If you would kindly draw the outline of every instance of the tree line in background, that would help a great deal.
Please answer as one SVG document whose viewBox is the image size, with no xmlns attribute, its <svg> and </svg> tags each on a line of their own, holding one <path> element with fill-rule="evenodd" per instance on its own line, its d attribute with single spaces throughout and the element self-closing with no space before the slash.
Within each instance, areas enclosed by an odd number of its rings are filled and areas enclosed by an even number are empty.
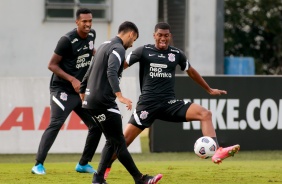
<svg viewBox="0 0 282 184">
<path fill-rule="evenodd" d="M 275 75 L 282 74 L 282 0 L 224 0 L 225 18 L 224 29 L 224 56 L 232 56 L 253 57 L 255 61 L 256 74 Z"/>
</svg>

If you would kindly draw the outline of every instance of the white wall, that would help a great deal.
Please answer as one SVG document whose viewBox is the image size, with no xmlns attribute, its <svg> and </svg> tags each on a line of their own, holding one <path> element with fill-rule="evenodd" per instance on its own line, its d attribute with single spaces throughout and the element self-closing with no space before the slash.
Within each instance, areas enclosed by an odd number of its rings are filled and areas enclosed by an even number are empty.
<svg viewBox="0 0 282 184">
<path fill-rule="evenodd" d="M 0 20 L 2 24 L 0 31 L 0 85 L 5 87 L 0 89 L 0 140 L 8 140 L 6 141 L 0 141 L 0 153 L 36 153 L 43 130 L 38 130 L 43 111 L 45 107 L 49 107 L 49 83 L 51 72 L 47 69 L 47 65 L 59 38 L 67 32 L 76 27 L 75 22 L 44 22 L 44 0 L 27 0 L 23 1 L 13 0 L 2 0 L 0 3 Z M 113 18 L 111 23 L 103 22 L 93 22 L 93 27 L 97 33 L 97 37 L 95 47 L 97 47 L 103 42 L 113 37 L 117 34 L 118 26 L 123 22 L 127 20 L 135 22 L 139 28 L 140 36 L 134 45 L 135 48 L 140 45 L 147 43 L 153 43 L 153 37 L 152 37 L 154 26 L 157 22 L 157 0 L 113 0 Z M 86 134 L 86 130 L 62 130 L 50 151 L 51 152 L 57 153 L 66 152 L 81 152 L 84 144 Z M 139 82 L 136 74 L 137 68 L 125 70 L 121 84 L 121 88 L 125 96 L 132 100 L 135 107 L 139 93 Z M 15 120 L 12 123 L 20 125 L 7 130 L 5 130 L 7 119 L 16 108 L 29 107 L 33 109 L 35 129 L 31 130 L 22 130 L 21 122 L 24 122 L 24 112 Z M 126 125 L 132 112 L 127 110 L 122 104 L 119 105 L 123 118 L 123 124 Z M 132 152 L 141 152 L 140 139 L 136 139 L 129 149 Z M 68 144 L 63 140 L 69 140 L 74 134 L 81 139 L 71 140 Z M 105 143 L 103 138 L 97 151 L 101 151 L 101 146 Z M 147 13 L 143 14 L 145 8 Z M 150 6 L 146 5 L 150 2 Z"/>
<path fill-rule="evenodd" d="M 44 0 L 27 0 L 23 1 L 15 0 L 0 0 L 0 20 L 2 24 L 0 31 L 0 56 L 1 58 L 0 77 L 15 76 L 25 77 L 40 76 L 50 76 L 51 72 L 47 68 L 47 64 L 54 50 L 59 38 L 67 32 L 76 27 L 75 22 L 48 22 L 44 21 Z M 132 21 L 136 23 L 140 32 L 140 37 L 134 46 L 144 44 L 149 42 L 153 42 L 152 38 L 153 28 L 157 21 L 157 0 L 145 0 L 141 1 L 137 0 L 113 0 L 113 19 L 110 24 L 103 22 L 93 22 L 93 27 L 97 33 L 97 37 L 95 46 L 98 47 L 103 41 L 107 40 L 116 35 L 119 24 L 126 20 Z M 146 5 L 150 2 L 150 6 Z M 146 9 L 146 13 L 144 13 L 144 9 Z"/>
<path fill-rule="evenodd" d="M 12 141 L 0 146 L 0 153 L 14 153 L 19 151 L 21 153 L 36 152 L 38 144 L 42 131 L 31 131 L 30 138 L 24 134 L 28 133 L 18 128 L 10 130 L 1 130 L 1 126 L 6 119 L 15 108 L 23 106 L 31 107 L 35 110 L 36 124 L 41 116 L 41 111 L 44 107 L 49 106 L 49 92 L 48 88 L 51 72 L 47 69 L 47 65 L 59 38 L 67 32 L 76 27 L 75 22 L 48 22 L 44 21 L 44 0 L 27 0 L 23 1 L 15 0 L 0 0 L 0 20 L 1 24 L 0 35 L 0 84 L 2 87 L 0 91 L 0 135 L 5 135 L 0 140 L 6 139 Z M 207 75 L 214 74 L 215 66 L 215 12 L 216 0 L 189 0 L 189 29 L 188 44 L 189 58 L 192 65 L 203 75 Z M 113 0 L 113 17 L 112 22 L 93 22 L 93 27 L 97 33 L 97 37 L 95 47 L 98 47 L 102 42 L 116 36 L 119 24 L 127 20 L 135 22 L 138 27 L 140 32 L 140 36 L 131 49 L 128 49 L 127 53 L 138 46 L 150 43 L 154 43 L 153 36 L 154 27 L 157 22 L 158 6 L 158 0 Z M 138 69 L 137 65 L 124 71 L 123 78 L 121 82 L 121 88 L 124 95 L 132 100 L 135 107 L 139 93 L 139 83 L 137 73 Z M 132 112 L 126 110 L 123 105 L 119 105 L 121 111 L 124 117 L 123 122 L 125 126 Z M 70 147 L 76 147 L 74 151 L 70 148 L 67 152 L 80 152 L 81 148 L 76 146 L 83 144 L 84 138 L 82 137 L 79 144 Z M 138 139 L 133 143 L 137 146 L 130 151 L 140 152 L 140 140 Z M 58 138 L 58 146 L 54 145 L 53 152 L 60 152 L 60 139 L 65 139 L 61 134 L 62 138 Z M 10 145 L 16 146 L 13 150 L 5 149 Z M 25 144 L 31 144 L 33 147 L 31 151 Z M 82 132 L 86 135 L 86 131 Z"/>
<path fill-rule="evenodd" d="M 47 127 L 49 123 L 50 116 L 48 112 L 46 114 L 46 109 L 49 108 L 49 77 L 0 77 L 0 85 L 5 87 L 0 87 L 0 95 L 1 99 L 0 108 L 1 109 L 0 116 L 0 154 L 21 153 L 36 153 L 38 148 L 39 142 L 43 133 L 46 128 L 41 128 L 43 124 Z M 87 133 L 87 129 L 81 129 L 84 128 L 77 124 L 82 124 L 82 122 L 75 120 L 77 127 L 76 125 L 69 128 L 71 117 L 69 117 L 66 121 L 51 149 L 50 148 L 50 153 L 81 153 L 84 145 Z M 129 147 L 129 152 L 140 153 L 141 151 L 140 139 L 136 139 Z M 127 111 L 124 106 L 120 105 L 120 110 L 123 117 L 123 124 L 125 125 L 129 119 L 132 111 Z M 125 94 L 137 99 L 137 94 L 134 88 L 132 89 L 126 90 Z M 97 152 L 101 152 L 105 142 L 104 135 L 102 138 L 97 149 Z M 136 79 L 133 77 L 127 77 L 128 82 L 133 83 Z M 120 87 L 124 88 L 124 84 Z"/>
<path fill-rule="evenodd" d="M 58 40 L 63 34 L 76 27 L 75 22 L 48 22 L 44 21 L 44 0 L 27 0 L 23 1 L 13 0 L 2 0 L 0 3 L 0 20 L 2 24 L 0 32 L 0 56 L 1 58 L 0 77 L 13 76 L 50 76 L 51 72 L 47 68 L 47 64 L 52 54 Z M 215 75 L 215 36 L 216 0 L 186 0 L 189 4 L 188 21 L 188 42 L 186 50 L 189 52 L 189 58 L 192 65 L 203 75 Z M 96 48 L 105 40 L 107 40 L 116 35 L 119 24 L 126 20 L 135 22 L 139 28 L 140 32 L 140 37 L 134 44 L 133 48 L 145 44 L 154 42 L 152 34 L 154 26 L 157 22 L 158 4 L 158 0 L 113 0 L 113 17 L 112 22 L 108 23 L 102 22 L 93 22 L 93 28 L 97 31 Z M 137 68 L 125 72 L 124 76 L 135 75 Z"/>
<path fill-rule="evenodd" d="M 216 45 L 216 0 L 189 0 L 189 23 L 188 30 L 189 28 L 188 44 L 189 60 L 192 66 L 198 70 L 201 75 L 215 75 L 215 67 L 216 51 L 215 53 Z"/>
</svg>

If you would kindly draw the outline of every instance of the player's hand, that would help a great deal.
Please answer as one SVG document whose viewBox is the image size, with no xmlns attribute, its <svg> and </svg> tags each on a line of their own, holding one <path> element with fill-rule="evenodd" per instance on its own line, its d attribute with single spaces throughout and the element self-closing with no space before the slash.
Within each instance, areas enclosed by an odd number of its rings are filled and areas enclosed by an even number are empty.
<svg viewBox="0 0 282 184">
<path fill-rule="evenodd" d="M 78 94 L 79 92 L 81 82 L 77 79 L 75 78 L 73 78 L 71 82 L 72 85 L 74 89 Z"/>
<path fill-rule="evenodd" d="M 220 95 L 227 94 L 227 91 L 223 90 L 215 89 L 210 88 L 212 89 L 209 90 L 209 94 L 212 95 Z"/>
<path fill-rule="evenodd" d="M 120 100 L 119 101 L 124 104 L 126 104 L 127 110 L 131 110 L 132 108 L 132 101 L 129 99 L 125 98 L 122 96 L 117 98 Z"/>
<path fill-rule="evenodd" d="M 79 93 L 79 95 L 82 101 L 84 101 L 85 93 Z"/>
</svg>

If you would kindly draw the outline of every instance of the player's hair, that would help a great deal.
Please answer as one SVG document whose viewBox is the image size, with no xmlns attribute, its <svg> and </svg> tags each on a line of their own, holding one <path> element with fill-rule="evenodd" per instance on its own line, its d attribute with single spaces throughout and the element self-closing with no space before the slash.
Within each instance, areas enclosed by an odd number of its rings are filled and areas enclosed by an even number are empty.
<svg viewBox="0 0 282 184">
<path fill-rule="evenodd" d="M 159 29 L 168 29 L 170 32 L 171 29 L 169 24 L 164 22 L 159 22 L 159 23 L 155 25 L 155 32 Z"/>
<path fill-rule="evenodd" d="M 86 8 L 81 8 L 77 10 L 76 13 L 76 19 L 79 19 L 80 18 L 80 14 L 92 14 L 91 10 Z"/>
<path fill-rule="evenodd" d="M 118 32 L 119 33 L 123 32 L 126 33 L 130 31 L 134 31 L 137 35 L 137 39 L 139 36 L 139 32 L 137 27 L 134 23 L 129 21 L 127 21 L 123 22 L 119 27 Z"/>
</svg>

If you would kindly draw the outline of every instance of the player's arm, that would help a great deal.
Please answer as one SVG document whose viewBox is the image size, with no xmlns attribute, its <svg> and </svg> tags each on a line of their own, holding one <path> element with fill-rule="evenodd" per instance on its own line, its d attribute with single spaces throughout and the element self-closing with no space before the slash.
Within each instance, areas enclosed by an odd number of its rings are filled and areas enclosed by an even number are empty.
<svg viewBox="0 0 282 184">
<path fill-rule="evenodd" d="M 127 109 L 130 110 L 132 109 L 132 101 L 130 99 L 123 97 L 122 93 L 120 92 L 116 92 L 115 94 L 120 102 L 126 105 Z"/>
<path fill-rule="evenodd" d="M 59 41 L 56 48 L 54 53 L 51 58 L 48 64 L 48 69 L 54 73 L 61 78 L 62 78 L 72 83 L 72 85 L 77 93 L 78 91 L 79 93 L 80 81 L 75 78 L 75 77 L 70 75 L 64 71 L 63 71 L 59 65 L 59 64 L 62 60 L 62 57 L 65 52 L 69 51 L 69 47 L 71 47 L 70 43 L 67 38 L 63 37 L 59 40 Z"/>
<path fill-rule="evenodd" d="M 124 69 L 125 69 L 129 67 L 135 63 L 139 61 L 142 55 L 143 50 L 144 46 L 140 46 L 142 47 L 139 47 L 133 51 L 128 54 L 124 63 L 124 67 L 123 65 Z"/>
<path fill-rule="evenodd" d="M 108 61 L 108 65 L 107 74 L 109 82 L 113 91 L 121 103 L 126 104 L 126 106 L 130 111 L 132 108 L 132 102 L 131 100 L 124 97 L 123 96 L 121 92 L 121 90 L 119 86 L 119 76 L 118 72 L 124 59 L 124 56 L 123 58 L 121 57 L 125 55 L 125 51 L 121 49 L 117 49 L 113 50 L 109 57 Z"/>
<path fill-rule="evenodd" d="M 55 53 L 54 53 L 51 58 L 48 64 L 48 69 L 54 73 L 58 76 L 66 80 L 71 81 L 73 78 L 74 77 L 70 75 L 65 72 L 60 68 L 59 63 L 61 62 L 62 58 L 63 57 L 59 55 Z"/>
<path fill-rule="evenodd" d="M 207 83 L 197 71 L 191 66 L 190 65 L 187 71 L 186 69 L 187 74 L 198 84 L 205 89 L 208 93 L 212 95 L 217 95 L 226 94 L 228 93 L 224 90 L 215 89 L 211 88 L 210 87 Z"/>
<path fill-rule="evenodd" d="M 213 95 L 217 95 L 226 94 L 228 93 L 224 90 L 215 89 L 211 88 L 198 72 L 192 67 L 188 60 L 183 51 L 179 50 L 180 54 L 180 60 L 179 64 L 181 68 L 181 70 L 186 71 L 186 72 L 191 79 L 193 80 L 203 88 L 210 94 Z"/>
<path fill-rule="evenodd" d="M 125 51 L 124 51 L 121 49 L 114 49 L 109 56 L 108 61 L 107 76 L 112 89 L 114 93 L 119 92 L 121 91 L 119 85 L 119 76 L 118 72 L 122 63 L 122 55 Z"/>
<path fill-rule="evenodd" d="M 129 67 L 128 63 L 127 63 L 125 59 L 124 63 L 124 67 L 123 65 L 124 69 L 125 69 Z"/>
</svg>

